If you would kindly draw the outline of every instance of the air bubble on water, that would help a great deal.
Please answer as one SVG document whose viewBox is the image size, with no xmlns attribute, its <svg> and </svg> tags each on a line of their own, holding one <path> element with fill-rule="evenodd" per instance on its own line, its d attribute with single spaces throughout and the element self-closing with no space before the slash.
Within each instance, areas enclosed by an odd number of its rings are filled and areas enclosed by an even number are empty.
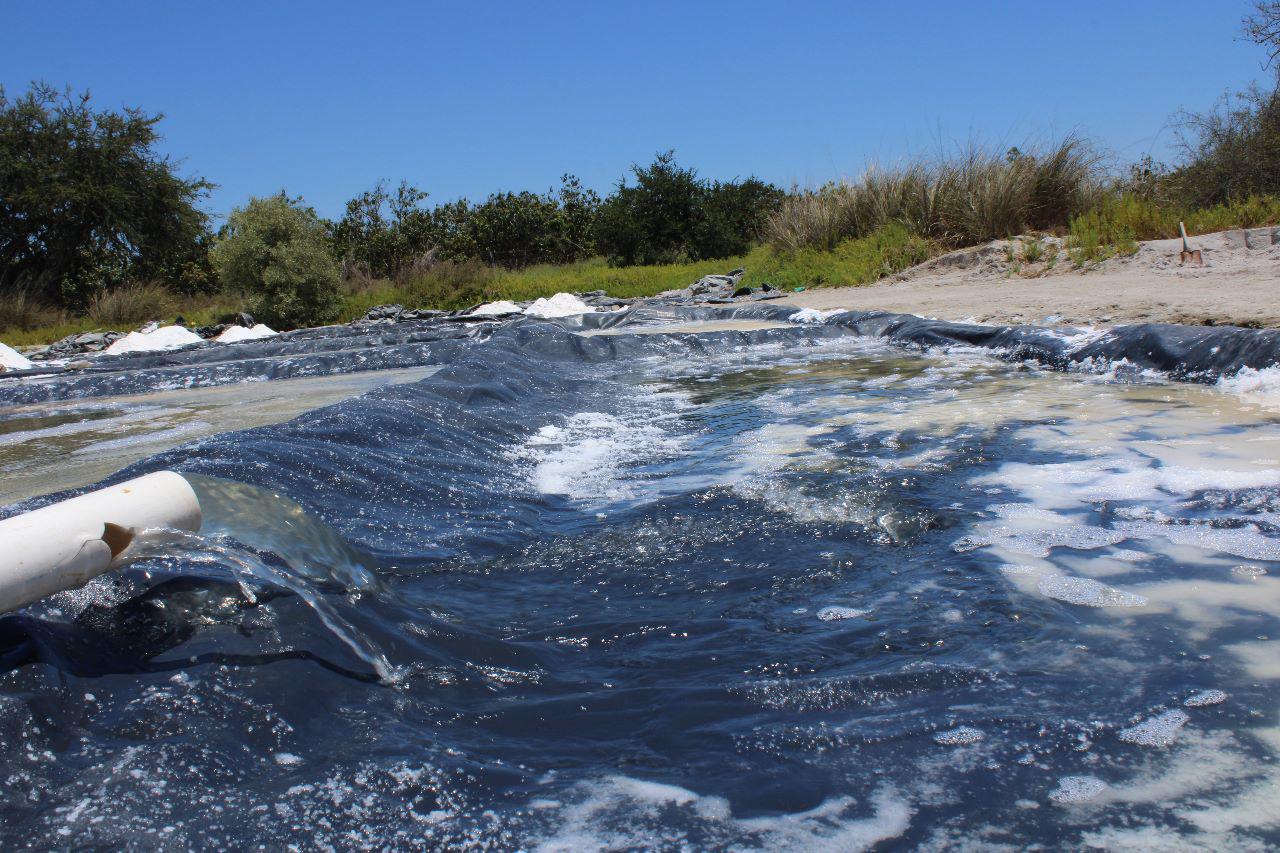
<svg viewBox="0 0 1280 853">
<path fill-rule="evenodd" d="M 1226 693 L 1220 690 L 1214 689 L 1200 691 L 1184 700 L 1183 705 L 1187 707 L 1203 707 L 1215 705 L 1225 702 L 1228 697 Z"/>
<path fill-rule="evenodd" d="M 952 729 L 934 734 L 933 739 L 936 743 L 949 746 L 973 744 L 984 739 L 985 735 L 978 729 L 968 726 L 959 726 Z"/>
<path fill-rule="evenodd" d="M 1095 798 L 1107 788 L 1107 784 L 1101 780 L 1090 776 L 1065 776 L 1060 779 L 1057 787 L 1049 793 L 1049 798 L 1056 802 L 1064 804 L 1072 804 L 1086 802 Z"/>
<path fill-rule="evenodd" d="M 1119 731 L 1117 735 L 1121 741 L 1142 746 L 1167 746 L 1173 743 L 1179 731 L 1190 719 L 1186 713 L 1178 709 L 1172 709 L 1133 726 Z"/>
<path fill-rule="evenodd" d="M 1266 575 L 1268 573 L 1266 568 L 1254 565 L 1237 565 L 1231 570 L 1233 574 L 1250 579 Z"/>
<path fill-rule="evenodd" d="M 871 611 L 843 606 L 828 606 L 820 609 L 816 614 L 817 618 L 822 621 L 838 621 L 856 618 L 863 616 Z"/>
<path fill-rule="evenodd" d="M 1041 577 L 1038 584 L 1039 591 L 1045 596 L 1071 604 L 1094 607 L 1134 607 L 1143 606 L 1148 603 L 1148 599 L 1141 595 L 1125 592 L 1105 585 L 1095 580 L 1055 574 L 1049 574 Z"/>
</svg>

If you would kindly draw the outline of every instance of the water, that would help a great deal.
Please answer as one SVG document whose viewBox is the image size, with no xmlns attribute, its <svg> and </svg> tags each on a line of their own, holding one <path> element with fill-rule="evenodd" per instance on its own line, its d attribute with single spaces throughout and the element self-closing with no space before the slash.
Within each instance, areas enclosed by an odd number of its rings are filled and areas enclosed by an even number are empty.
<svg viewBox="0 0 1280 853">
<path fill-rule="evenodd" d="M 632 344 L 627 358 L 567 357 L 576 345 L 564 333 L 495 339 L 425 380 L 383 388 L 282 424 L 204 438 L 133 466 L 126 474 L 167 466 L 190 472 L 210 517 L 202 533 L 119 573 L 0 621 L 3 834 L 9 846 L 589 849 L 858 849 L 871 847 L 1200 845 L 1234 849 L 1278 844 L 1280 629 L 1280 435 L 1272 409 L 1205 387 L 1049 373 L 963 351 L 911 354 L 865 340 L 767 329 L 752 336 L 729 329 L 715 346 L 680 335 Z"/>
</svg>

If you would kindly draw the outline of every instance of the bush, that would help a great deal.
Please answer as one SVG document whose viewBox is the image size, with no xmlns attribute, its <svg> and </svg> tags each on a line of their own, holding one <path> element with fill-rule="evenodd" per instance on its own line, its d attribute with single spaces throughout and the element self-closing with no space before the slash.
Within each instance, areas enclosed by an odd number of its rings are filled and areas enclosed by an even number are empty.
<svg viewBox="0 0 1280 853">
<path fill-rule="evenodd" d="M 246 206 L 233 211 L 212 252 L 212 262 L 224 290 L 250 293 L 250 309 L 256 318 L 272 326 L 288 328 L 323 324 L 335 320 L 341 305 L 339 269 L 333 258 L 323 225 L 313 210 L 282 194 L 252 199 Z"/>
<path fill-rule="evenodd" d="M 1226 203 L 1253 195 L 1280 194 L 1280 90 L 1264 90 L 1255 86 L 1243 93 L 1223 98 L 1215 107 L 1204 113 L 1183 113 L 1180 117 L 1181 142 L 1185 163 L 1167 177 L 1168 192 L 1175 201 L 1185 207 L 1199 208 Z"/>
<path fill-rule="evenodd" d="M 172 294 L 164 287 L 155 283 L 127 285 L 101 293 L 90 302 L 87 313 L 89 319 L 98 326 L 116 328 L 164 318 L 173 314 L 175 304 Z"/>
<path fill-rule="evenodd" d="M 1012 149 L 1002 155 L 975 146 L 950 159 L 914 162 L 895 170 L 869 169 L 859 181 L 832 183 L 813 191 L 792 191 L 766 222 L 765 237 L 777 250 L 793 252 L 805 248 L 831 249 L 847 240 L 865 237 L 896 221 L 916 234 L 952 246 L 970 245 L 1033 230 L 1067 226 L 1070 217 L 1088 209 L 1100 194 L 1098 160 L 1087 143 L 1071 136 L 1045 151 Z"/>
<path fill-rule="evenodd" d="M 540 263 L 569 263 L 593 254 L 591 230 L 599 200 L 594 192 L 583 189 L 576 176 L 563 175 L 558 193 L 505 192 L 492 194 L 484 203 L 474 205 L 464 199 L 428 209 L 421 206 L 428 194 L 403 181 L 393 195 L 382 183 L 348 202 L 344 218 L 329 226 L 336 254 L 347 278 L 406 280 L 422 271 L 424 257 L 460 260 L 476 259 L 489 264 L 517 268 Z"/>
<path fill-rule="evenodd" d="M 723 257 L 743 252 L 758 239 L 766 217 L 776 208 L 782 196 L 781 190 L 752 177 L 743 182 L 709 183 L 698 178 L 695 170 L 678 167 L 673 150 L 660 153 L 649 167 L 631 166 L 636 185 L 628 185 L 625 176 L 614 191 L 600 206 L 594 230 L 597 249 L 619 266 L 668 264 Z"/>
</svg>

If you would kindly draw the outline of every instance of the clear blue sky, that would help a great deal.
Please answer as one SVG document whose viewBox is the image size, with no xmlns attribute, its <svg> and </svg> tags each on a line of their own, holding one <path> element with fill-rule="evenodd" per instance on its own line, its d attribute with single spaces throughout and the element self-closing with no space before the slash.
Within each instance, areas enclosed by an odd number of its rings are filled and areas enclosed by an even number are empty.
<svg viewBox="0 0 1280 853">
<path fill-rule="evenodd" d="M 34 79 L 91 90 L 101 104 L 163 111 L 164 150 L 219 186 L 206 206 L 220 214 L 250 197 L 280 190 L 302 195 L 324 215 L 338 215 L 345 200 L 381 179 L 407 178 L 429 191 L 436 202 L 503 189 L 545 190 L 570 170 L 597 190 L 606 191 L 632 161 L 647 162 L 658 149 L 676 147 L 680 161 L 715 179 L 754 174 L 783 185 L 816 183 L 956 141 L 977 138 L 1004 145 L 1076 130 L 1095 138 L 1120 159 L 1170 155 L 1169 115 L 1180 107 L 1206 107 L 1224 91 L 1263 78 L 1261 50 L 1237 37 L 1245 0 L 1156 0 L 811 2 L 637 3 L 215 2 L 79 2 L 0 0 L 0 81 L 12 96 Z"/>
</svg>

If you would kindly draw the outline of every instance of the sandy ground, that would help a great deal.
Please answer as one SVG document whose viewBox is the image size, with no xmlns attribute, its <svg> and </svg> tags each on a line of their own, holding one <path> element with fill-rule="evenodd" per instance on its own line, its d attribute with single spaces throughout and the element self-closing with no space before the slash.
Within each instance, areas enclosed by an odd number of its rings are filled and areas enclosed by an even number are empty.
<svg viewBox="0 0 1280 853">
<path fill-rule="evenodd" d="M 945 255 L 870 286 L 817 288 L 773 302 L 822 309 L 843 308 L 911 313 L 940 319 L 1022 323 L 1117 324 L 1146 321 L 1280 328 L 1280 227 L 1230 231 L 1190 238 L 1191 247 L 1203 250 L 1204 267 L 1179 266 L 1180 239 L 1143 242 L 1137 254 L 1126 258 L 1114 258 L 1086 271 L 1076 270 L 1056 237 L 1042 240 L 1046 258 L 1058 251 L 1057 263 L 1010 263 L 1008 255 L 1009 240 Z"/>
</svg>

